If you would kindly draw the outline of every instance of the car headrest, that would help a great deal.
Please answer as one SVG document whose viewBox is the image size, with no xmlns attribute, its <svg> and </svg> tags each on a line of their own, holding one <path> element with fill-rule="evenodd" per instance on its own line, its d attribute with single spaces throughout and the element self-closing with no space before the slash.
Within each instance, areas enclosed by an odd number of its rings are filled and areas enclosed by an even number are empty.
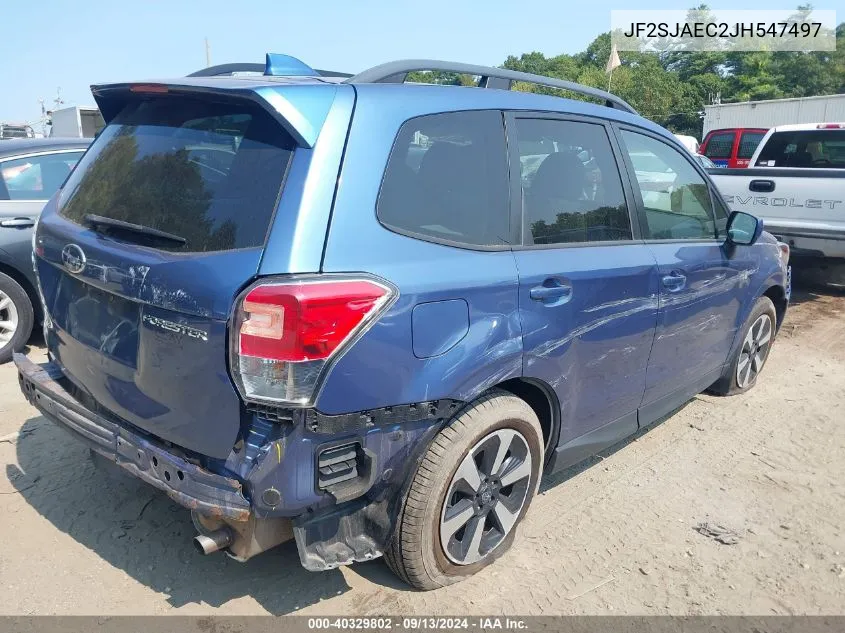
<svg viewBox="0 0 845 633">
<path fill-rule="evenodd" d="M 549 198 L 557 198 L 569 200 L 578 200 L 583 197 L 587 171 L 575 152 L 566 151 L 549 154 L 539 166 L 531 184 L 530 193 L 532 197 Z"/>
</svg>

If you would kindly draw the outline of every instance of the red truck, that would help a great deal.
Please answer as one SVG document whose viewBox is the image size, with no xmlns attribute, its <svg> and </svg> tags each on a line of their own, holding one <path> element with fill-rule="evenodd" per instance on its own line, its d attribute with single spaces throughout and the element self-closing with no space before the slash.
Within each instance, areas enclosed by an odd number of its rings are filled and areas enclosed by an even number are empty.
<svg viewBox="0 0 845 633">
<path fill-rule="evenodd" d="M 698 151 L 709 158 L 719 167 L 738 168 L 748 167 L 751 158 L 758 145 L 768 130 L 767 128 L 728 128 L 709 131 L 704 139 Z"/>
</svg>

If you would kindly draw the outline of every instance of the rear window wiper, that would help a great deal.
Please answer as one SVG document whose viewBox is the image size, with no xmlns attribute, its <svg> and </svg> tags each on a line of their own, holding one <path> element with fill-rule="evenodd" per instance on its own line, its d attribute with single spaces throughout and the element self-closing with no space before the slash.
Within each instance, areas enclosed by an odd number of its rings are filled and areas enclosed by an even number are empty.
<svg viewBox="0 0 845 633">
<path fill-rule="evenodd" d="M 83 218 L 83 222 L 96 230 L 99 228 L 112 229 L 119 231 L 123 231 L 176 244 L 183 247 L 187 242 L 185 238 L 150 227 L 135 224 L 107 217 L 90 214 L 86 214 Z"/>
</svg>

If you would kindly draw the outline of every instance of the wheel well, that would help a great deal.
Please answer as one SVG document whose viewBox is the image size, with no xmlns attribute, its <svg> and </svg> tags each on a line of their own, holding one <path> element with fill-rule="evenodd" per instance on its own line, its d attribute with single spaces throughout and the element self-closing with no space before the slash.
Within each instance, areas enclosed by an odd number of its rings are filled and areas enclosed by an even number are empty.
<svg viewBox="0 0 845 633">
<path fill-rule="evenodd" d="M 550 387 L 534 380 L 522 378 L 516 378 L 500 383 L 498 387 L 509 392 L 525 401 L 532 408 L 539 418 L 547 454 L 556 445 L 559 431 L 559 409 L 556 396 Z"/>
<path fill-rule="evenodd" d="M 776 327 L 779 329 L 782 323 L 787 307 L 787 303 L 786 294 L 784 288 L 778 285 L 774 285 L 767 289 L 763 294 L 772 300 L 776 310 L 777 322 Z"/>
<path fill-rule="evenodd" d="M 5 274 L 15 280 L 24 290 L 29 298 L 33 308 L 36 324 L 40 323 L 42 319 L 42 312 L 39 298 L 36 290 L 25 276 L 17 269 L 6 264 L 0 263 L 0 273 Z"/>
</svg>

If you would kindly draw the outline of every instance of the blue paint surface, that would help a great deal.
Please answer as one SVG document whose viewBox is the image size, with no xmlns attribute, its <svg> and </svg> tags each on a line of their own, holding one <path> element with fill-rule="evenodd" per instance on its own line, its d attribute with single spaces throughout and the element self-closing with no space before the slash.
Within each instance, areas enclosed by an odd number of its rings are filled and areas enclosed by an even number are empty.
<svg viewBox="0 0 845 633">
<path fill-rule="evenodd" d="M 450 300 L 422 303 L 414 307 L 412 317 L 412 334 L 414 355 L 418 358 L 422 359 L 438 356 L 447 352 L 460 342 L 467 334 L 469 330 L 469 310 L 467 302 L 463 299 Z"/>
</svg>

